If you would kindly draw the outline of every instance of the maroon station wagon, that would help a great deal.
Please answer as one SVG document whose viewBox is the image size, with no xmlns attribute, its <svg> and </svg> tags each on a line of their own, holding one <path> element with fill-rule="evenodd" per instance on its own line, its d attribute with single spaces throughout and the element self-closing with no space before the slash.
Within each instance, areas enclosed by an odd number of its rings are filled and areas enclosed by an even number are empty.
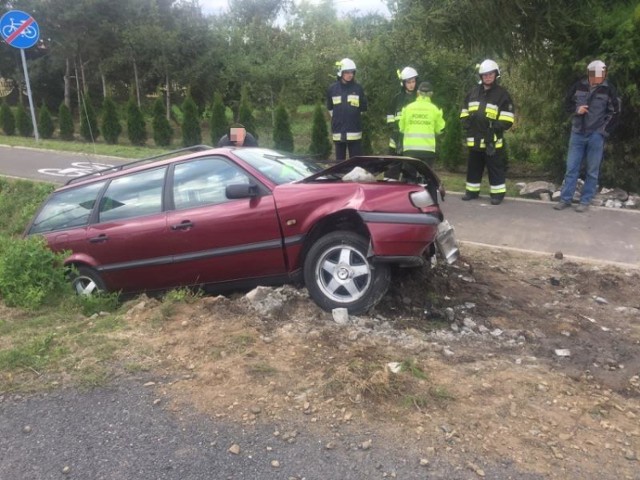
<svg viewBox="0 0 640 480">
<path fill-rule="evenodd" d="M 429 167 L 416 159 L 390 156 L 356 157 L 325 169 L 307 160 L 264 148 L 215 148 L 199 146 L 121 165 L 68 181 L 45 201 L 24 233 L 44 235 L 52 251 L 71 251 L 65 264 L 75 266 L 72 281 L 76 292 L 84 294 L 100 291 L 136 292 L 168 289 L 183 286 L 201 286 L 214 291 L 303 281 L 314 301 L 325 310 L 343 307 L 354 313 L 364 313 L 383 297 L 391 281 L 391 265 L 419 267 L 444 246 L 444 257 L 451 263 L 458 255 L 454 236 L 439 207 L 438 198 L 444 194 L 437 176 Z"/>
</svg>

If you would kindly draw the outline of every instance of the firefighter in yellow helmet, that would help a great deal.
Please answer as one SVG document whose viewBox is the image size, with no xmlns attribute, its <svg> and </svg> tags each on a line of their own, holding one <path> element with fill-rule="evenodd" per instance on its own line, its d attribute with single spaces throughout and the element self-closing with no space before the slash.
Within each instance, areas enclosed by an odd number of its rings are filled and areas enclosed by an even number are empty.
<svg viewBox="0 0 640 480">
<path fill-rule="evenodd" d="M 402 153 L 401 138 L 401 134 L 399 130 L 399 124 L 403 108 L 417 99 L 417 82 L 418 72 L 412 67 L 407 66 L 402 71 L 398 71 L 398 78 L 400 79 L 401 89 L 393 98 L 386 117 L 387 124 L 390 131 L 390 135 L 388 147 L 390 155 Z"/>
<path fill-rule="evenodd" d="M 480 187 L 485 165 L 488 170 L 491 204 L 498 205 L 503 201 L 506 190 L 505 178 L 506 168 L 506 154 L 504 146 L 504 132 L 514 124 L 514 108 L 512 100 L 508 92 L 497 83 L 500 76 L 500 71 L 498 65 L 495 61 L 487 59 L 480 64 L 478 72 L 480 79 L 479 84 L 473 87 L 466 95 L 460 115 L 469 153 L 468 159 L 466 185 L 466 191 L 462 199 L 466 201 L 479 198 Z"/>
</svg>

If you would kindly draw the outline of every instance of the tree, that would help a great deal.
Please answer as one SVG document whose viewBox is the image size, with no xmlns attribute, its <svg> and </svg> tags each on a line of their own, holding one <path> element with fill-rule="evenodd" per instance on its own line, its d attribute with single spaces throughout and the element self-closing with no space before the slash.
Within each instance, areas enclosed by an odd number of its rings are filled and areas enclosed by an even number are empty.
<svg viewBox="0 0 640 480">
<path fill-rule="evenodd" d="M 89 93 L 87 92 L 82 97 L 82 101 L 80 107 L 81 110 L 80 133 L 82 137 L 85 141 L 94 141 L 98 139 L 100 132 L 98 125 L 97 117 L 95 113 Z"/>
<path fill-rule="evenodd" d="M 38 120 L 38 127 L 40 136 L 44 139 L 48 139 L 52 138 L 54 130 L 54 126 L 51 114 L 47 107 L 45 103 L 43 103 L 41 108 L 40 108 Z"/>
<path fill-rule="evenodd" d="M 289 119 L 289 115 L 285 106 L 281 102 L 276 109 L 275 114 L 275 122 L 273 135 L 274 145 L 274 149 L 281 150 L 288 152 L 293 152 L 294 148 L 294 141 Z"/>
<path fill-rule="evenodd" d="M 119 120 L 115 103 L 110 97 L 106 97 L 103 103 L 103 110 L 102 133 L 107 144 L 118 144 L 118 138 L 122 132 L 122 127 Z"/>
<path fill-rule="evenodd" d="M 309 150 L 310 154 L 317 156 L 321 159 L 326 159 L 331 155 L 332 146 L 329 139 L 327 123 L 325 119 L 324 111 L 320 103 L 317 103 L 314 110 L 312 128 L 311 144 Z"/>
<path fill-rule="evenodd" d="M 250 103 L 249 102 L 249 95 L 247 85 L 243 86 L 241 96 L 238 114 L 238 122 L 242 124 L 248 132 L 252 134 L 258 140 L 258 136 L 256 128 L 255 121 Z"/>
<path fill-rule="evenodd" d="M 134 145 L 140 146 L 145 145 L 147 139 L 146 124 L 143 115 L 134 98 L 131 98 L 127 105 L 127 134 L 130 142 Z"/>
<path fill-rule="evenodd" d="M 154 102 L 153 109 L 153 118 L 152 125 L 154 142 L 158 146 L 169 146 L 171 142 L 172 134 L 171 126 L 166 117 L 164 104 L 162 98 L 160 97 Z"/>
<path fill-rule="evenodd" d="M 4 100 L 0 109 L 0 120 L 2 124 L 2 128 L 5 134 L 9 136 L 15 135 L 15 118 L 13 113 L 11 109 Z"/>
<path fill-rule="evenodd" d="M 74 124 L 70 109 L 67 106 L 63 101 L 59 108 L 58 117 L 59 121 L 60 137 L 64 140 L 74 140 Z"/>
<path fill-rule="evenodd" d="M 215 92 L 211 110 L 210 125 L 211 144 L 215 146 L 221 137 L 227 133 L 228 128 L 228 124 L 226 116 L 226 108 L 223 102 L 222 96 L 217 92 Z"/>
<path fill-rule="evenodd" d="M 199 118 L 197 107 L 190 95 L 185 100 L 182 107 L 183 112 L 182 135 L 184 148 L 185 147 L 201 144 L 202 140 Z"/>
<path fill-rule="evenodd" d="M 26 110 L 22 104 L 18 104 L 16 112 L 16 123 L 19 134 L 24 137 L 30 137 L 33 133 L 33 127 L 31 119 L 29 115 Z"/>
</svg>

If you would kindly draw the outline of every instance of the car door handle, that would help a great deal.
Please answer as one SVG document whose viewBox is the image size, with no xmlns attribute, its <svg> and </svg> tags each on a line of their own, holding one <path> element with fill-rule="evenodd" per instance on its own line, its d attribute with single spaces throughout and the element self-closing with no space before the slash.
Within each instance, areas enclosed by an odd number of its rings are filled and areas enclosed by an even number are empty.
<svg viewBox="0 0 640 480">
<path fill-rule="evenodd" d="M 108 236 L 105 234 L 101 234 L 96 237 L 93 237 L 89 239 L 89 242 L 92 243 L 100 243 L 104 242 L 108 240 Z"/>
<path fill-rule="evenodd" d="M 192 228 L 196 224 L 188 220 L 186 220 L 182 222 L 171 226 L 171 230 L 184 230 Z"/>
</svg>

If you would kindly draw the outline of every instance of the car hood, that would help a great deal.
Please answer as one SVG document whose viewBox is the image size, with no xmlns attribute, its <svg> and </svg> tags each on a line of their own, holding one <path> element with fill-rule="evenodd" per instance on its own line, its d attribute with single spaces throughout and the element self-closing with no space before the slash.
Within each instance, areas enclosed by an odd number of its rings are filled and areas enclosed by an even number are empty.
<svg viewBox="0 0 640 480">
<path fill-rule="evenodd" d="M 401 173 L 404 183 L 429 184 L 439 188 L 441 184 L 439 177 L 427 164 L 420 160 L 411 157 L 393 156 L 357 156 L 331 166 L 299 181 L 301 183 L 308 183 L 316 181 L 340 180 L 349 181 L 371 182 L 381 179 L 390 179 L 397 178 Z"/>
</svg>

